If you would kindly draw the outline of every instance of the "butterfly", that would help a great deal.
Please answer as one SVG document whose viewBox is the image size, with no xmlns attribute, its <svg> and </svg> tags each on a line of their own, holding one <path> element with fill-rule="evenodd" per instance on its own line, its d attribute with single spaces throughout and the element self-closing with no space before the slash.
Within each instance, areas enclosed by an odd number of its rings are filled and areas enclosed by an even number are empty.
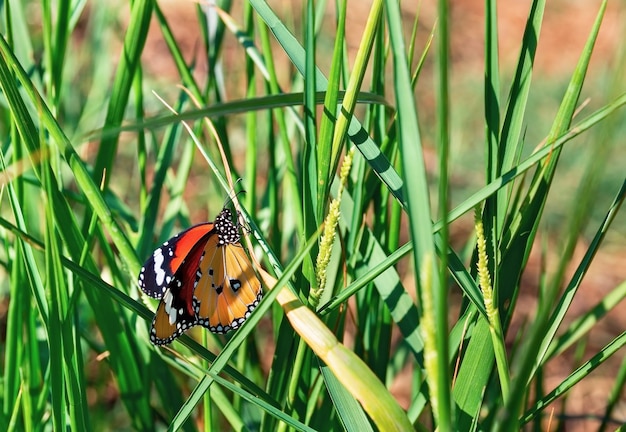
<svg viewBox="0 0 626 432">
<path fill-rule="evenodd" d="M 178 234 L 161 245 L 146 261 L 139 274 L 138 285 L 145 294 L 160 300 L 152 325 L 150 335 L 151 342 L 156 345 L 168 344 L 188 329 L 196 325 L 204 326 L 214 333 L 226 333 L 239 327 L 250 315 L 262 298 L 262 287 L 240 242 L 239 225 L 232 222 L 232 212 L 225 207 L 212 222 L 196 225 Z"/>
</svg>

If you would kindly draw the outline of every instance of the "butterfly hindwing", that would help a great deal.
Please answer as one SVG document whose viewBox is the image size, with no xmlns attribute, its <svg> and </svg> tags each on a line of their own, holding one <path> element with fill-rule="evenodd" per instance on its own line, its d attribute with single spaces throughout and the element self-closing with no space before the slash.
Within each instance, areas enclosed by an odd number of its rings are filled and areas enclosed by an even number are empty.
<svg viewBox="0 0 626 432">
<path fill-rule="evenodd" d="M 151 341 L 157 345 L 167 344 L 191 327 L 198 324 L 197 313 L 198 303 L 194 295 L 195 285 L 200 276 L 198 272 L 203 255 L 205 241 L 213 234 L 209 232 L 199 239 L 180 263 L 176 272 L 170 281 L 163 295 L 154 318 L 150 335 Z"/>
<path fill-rule="evenodd" d="M 146 261 L 141 269 L 138 280 L 138 285 L 142 291 L 151 297 L 159 299 L 163 297 L 169 285 L 182 262 L 199 240 L 214 230 L 214 223 L 204 223 L 192 227 L 184 231 L 173 237 L 158 247 Z"/>
<path fill-rule="evenodd" d="M 182 298 L 176 296 L 177 289 L 168 288 L 166 291 L 157 309 L 151 328 L 150 339 L 153 344 L 158 345 L 167 344 L 191 327 L 197 324 L 197 319 L 195 311 L 197 304 L 192 298 L 191 308 L 193 313 L 189 313 L 189 306 Z"/>
</svg>

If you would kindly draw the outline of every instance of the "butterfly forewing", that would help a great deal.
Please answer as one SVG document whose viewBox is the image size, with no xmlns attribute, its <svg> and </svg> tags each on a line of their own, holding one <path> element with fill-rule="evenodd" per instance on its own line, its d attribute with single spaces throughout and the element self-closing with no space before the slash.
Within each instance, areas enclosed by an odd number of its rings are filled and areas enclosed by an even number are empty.
<svg viewBox="0 0 626 432">
<path fill-rule="evenodd" d="M 138 280 L 138 285 L 142 291 L 151 297 L 159 299 L 162 298 L 174 276 L 183 261 L 197 243 L 205 236 L 215 229 L 213 223 L 204 223 L 192 227 L 171 238 L 156 249 L 153 253 L 146 261 L 140 272 Z"/>
</svg>

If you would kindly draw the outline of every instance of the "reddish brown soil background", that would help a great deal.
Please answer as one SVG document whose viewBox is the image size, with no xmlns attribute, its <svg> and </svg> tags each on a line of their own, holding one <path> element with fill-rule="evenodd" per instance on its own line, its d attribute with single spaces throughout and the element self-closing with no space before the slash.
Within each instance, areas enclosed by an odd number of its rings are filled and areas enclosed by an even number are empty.
<svg viewBox="0 0 626 432">
<path fill-rule="evenodd" d="M 567 82 L 580 54 L 598 10 L 599 2 L 582 0 L 574 1 L 559 0 L 548 2 L 536 60 L 534 76 L 560 79 Z M 483 42 L 484 0 L 452 1 L 450 26 L 452 37 L 452 79 L 473 74 L 481 78 L 483 71 Z M 567 423 L 567 430 L 595 430 L 599 423 L 592 417 L 603 415 L 605 403 L 624 355 L 623 349 L 570 391 L 566 404 L 566 414 L 572 418 Z M 624 242 L 618 242 L 598 253 L 568 315 L 568 323 L 600 301 L 604 295 L 626 279 L 626 264 Z M 623 2 L 610 2 L 590 66 L 590 74 L 614 65 L 622 55 L 626 18 L 626 8 Z M 199 50 L 199 36 L 195 4 L 178 0 L 159 2 L 189 60 L 195 57 L 198 61 L 196 75 L 200 77 L 210 73 Z M 504 70 L 512 71 L 519 54 L 519 46 L 530 2 L 526 0 L 510 0 L 498 2 L 501 64 Z M 176 73 L 160 33 L 155 27 L 144 55 L 146 71 L 169 80 L 176 79 Z M 539 271 L 540 256 L 538 252 L 532 254 L 524 279 L 523 293 L 520 299 L 513 329 L 532 318 L 536 306 L 535 295 Z M 593 354 L 626 329 L 626 316 L 623 304 L 598 324 L 590 334 L 587 352 Z M 228 74 L 229 100 L 242 97 L 243 57 L 242 51 L 229 35 L 224 54 L 224 68 Z M 369 9 L 370 2 L 352 1 L 348 12 L 349 48 L 353 59 Z M 550 390 L 564 379 L 576 367 L 571 352 L 550 363 L 546 371 L 546 391 Z M 424 42 L 436 18 L 436 3 L 431 0 L 421 2 L 420 18 L 421 22 L 419 41 Z M 283 0 L 270 2 L 278 15 L 299 24 L 300 1 Z M 408 32 L 417 12 L 418 2 L 404 1 L 403 11 Z M 404 407 L 408 405 L 408 390 L 399 382 L 392 388 Z M 626 400 L 623 395 L 613 417 L 626 422 Z M 466 223 L 454 227 L 453 235 L 465 238 L 472 226 Z M 574 261 L 578 263 L 587 246 L 581 243 Z M 241 10 L 235 10 L 232 15 L 240 22 Z M 561 409 L 555 404 L 555 414 Z"/>
</svg>

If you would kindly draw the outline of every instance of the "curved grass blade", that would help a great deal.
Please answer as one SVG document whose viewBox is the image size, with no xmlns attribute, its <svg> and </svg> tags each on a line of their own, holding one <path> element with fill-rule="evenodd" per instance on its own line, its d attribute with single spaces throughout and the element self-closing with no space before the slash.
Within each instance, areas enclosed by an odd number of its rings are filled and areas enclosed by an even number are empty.
<svg viewBox="0 0 626 432">
<path fill-rule="evenodd" d="M 614 354 L 626 345 L 626 331 L 612 341 L 590 359 L 574 371 L 553 390 L 538 401 L 528 410 L 524 414 L 520 419 L 520 426 L 532 420 L 538 415 L 551 403 L 558 398 L 563 395 L 576 384 L 589 375 L 594 370 L 601 365 Z"/>
<path fill-rule="evenodd" d="M 626 197 L 626 181 L 625 181 L 610 207 L 605 217 L 583 257 L 571 280 L 563 292 L 550 318 L 542 345 L 539 351 L 536 367 L 544 363 L 546 359 L 550 359 L 549 353 L 554 354 L 565 349 L 569 344 L 573 343 L 575 339 L 571 339 L 571 332 L 566 332 L 569 336 L 567 345 L 562 343 L 562 335 L 558 344 L 554 344 L 554 337 L 564 318 L 593 259 Z M 572 323 L 569 327 L 571 329 L 577 329 L 576 333 L 579 338 L 581 336 L 580 327 L 576 326 Z M 602 302 L 604 307 L 612 305 L 606 297 Z M 613 307 L 609 307 L 606 312 L 610 311 Z M 595 316 L 596 321 L 601 316 Z"/>
<path fill-rule="evenodd" d="M 181 121 L 199 120 L 207 117 L 212 118 L 263 110 L 287 107 L 299 106 L 303 104 L 303 93 L 283 93 L 276 95 L 269 95 L 211 104 L 211 106 L 198 109 L 192 109 L 175 114 L 159 116 L 130 124 L 109 128 L 93 132 L 84 137 L 85 140 L 100 139 L 127 131 L 139 131 L 143 129 L 155 129 Z M 389 106 L 389 102 L 382 96 L 366 92 L 360 92 L 356 101 L 365 104 L 376 104 Z M 326 93 L 318 90 L 315 94 L 315 101 L 317 105 L 323 104 Z M 342 101 L 345 95 L 344 91 L 339 91 L 337 100 Z"/>
</svg>

